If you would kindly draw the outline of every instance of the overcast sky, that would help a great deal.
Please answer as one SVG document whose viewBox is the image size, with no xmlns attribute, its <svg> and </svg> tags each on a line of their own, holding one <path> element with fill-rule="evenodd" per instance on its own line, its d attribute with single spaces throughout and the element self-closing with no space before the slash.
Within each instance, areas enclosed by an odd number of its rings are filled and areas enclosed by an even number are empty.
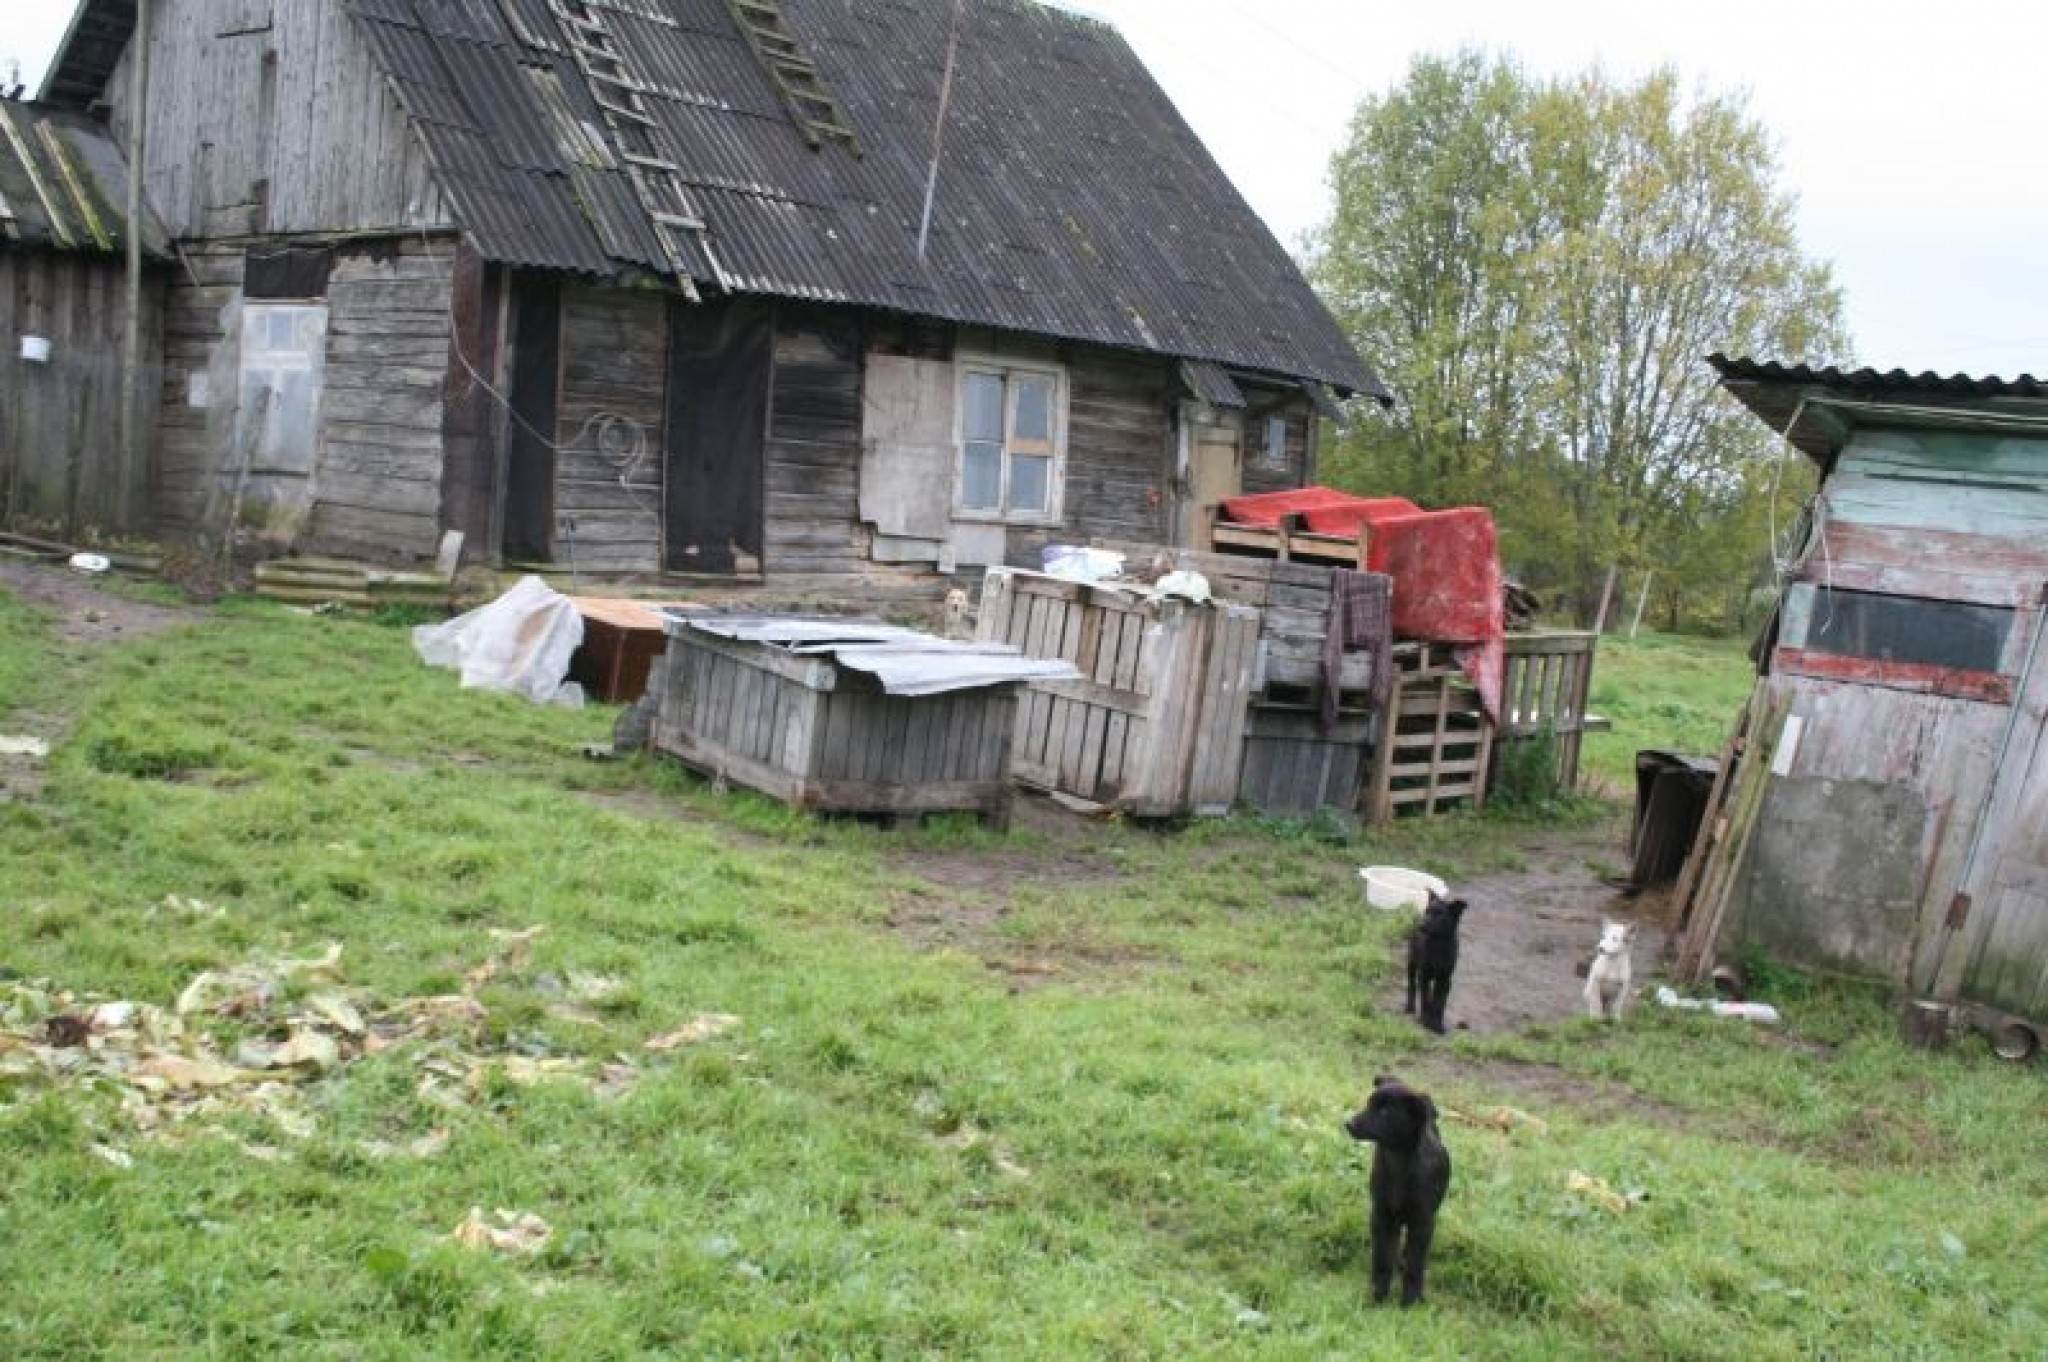
<svg viewBox="0 0 2048 1362">
<path fill-rule="evenodd" d="M 2048 3 L 1996 0 L 1946 10 L 1725 0 L 1687 5 L 1554 0 L 1077 0 L 1069 5 L 1115 22 L 1256 210 L 1290 247 L 1329 210 L 1324 172 L 1359 99 L 1395 85 L 1414 54 L 1450 52 L 1467 43 L 1513 54 L 1536 74 L 1574 73 L 1598 62 L 1614 77 L 1633 78 L 1659 65 L 1675 66 L 1688 85 L 1748 94 L 1750 111 L 1779 141 L 1781 183 L 1798 197 L 1802 243 L 1810 255 L 1832 262 L 1844 288 L 1859 361 L 1886 368 L 2048 377 L 2048 190 L 2041 143 L 2048 126 L 2048 78 L 2041 69 Z M 33 92 L 72 12 L 69 0 L 0 0 L 0 77 L 13 57 Z"/>
</svg>

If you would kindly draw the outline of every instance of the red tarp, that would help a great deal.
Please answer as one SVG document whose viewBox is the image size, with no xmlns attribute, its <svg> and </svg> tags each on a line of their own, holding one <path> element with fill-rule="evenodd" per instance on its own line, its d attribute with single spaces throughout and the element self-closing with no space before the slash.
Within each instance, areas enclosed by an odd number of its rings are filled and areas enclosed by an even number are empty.
<svg viewBox="0 0 2048 1362">
<path fill-rule="evenodd" d="M 1470 507 L 1371 519 L 1367 546 L 1369 570 L 1394 577 L 1393 629 L 1396 636 L 1474 645 L 1460 651 L 1460 663 L 1472 680 L 1489 715 L 1498 721 L 1504 670 L 1503 586 L 1494 521 L 1486 508 Z"/>
<path fill-rule="evenodd" d="M 1226 499 L 1222 504 L 1225 515 L 1233 522 L 1252 526 L 1277 527 L 1284 516 L 1329 508 L 1349 506 L 1365 499 L 1319 485 L 1304 488 L 1273 492 L 1242 495 Z"/>
</svg>

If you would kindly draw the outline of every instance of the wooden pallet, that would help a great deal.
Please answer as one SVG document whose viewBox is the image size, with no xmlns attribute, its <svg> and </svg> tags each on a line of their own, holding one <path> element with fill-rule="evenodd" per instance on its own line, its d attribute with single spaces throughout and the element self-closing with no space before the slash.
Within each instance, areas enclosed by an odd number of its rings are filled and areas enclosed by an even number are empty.
<svg viewBox="0 0 2048 1362">
<path fill-rule="evenodd" d="M 1483 807 L 1493 741 L 1493 727 L 1478 697 L 1457 666 L 1451 644 L 1404 642 L 1395 646 L 1396 674 L 1393 691 L 1374 737 L 1369 771 L 1361 797 L 1361 811 L 1368 821 L 1384 823 L 1406 809 L 1435 814 L 1461 802 L 1475 809 Z"/>
<path fill-rule="evenodd" d="M 1210 542 L 1216 552 L 1363 570 L 1367 560 L 1367 531 L 1363 528 L 1354 536 L 1318 534 L 1299 527 L 1300 516 L 1285 517 L 1279 526 L 1245 525 L 1226 519 L 1218 507 L 1210 528 Z"/>
</svg>

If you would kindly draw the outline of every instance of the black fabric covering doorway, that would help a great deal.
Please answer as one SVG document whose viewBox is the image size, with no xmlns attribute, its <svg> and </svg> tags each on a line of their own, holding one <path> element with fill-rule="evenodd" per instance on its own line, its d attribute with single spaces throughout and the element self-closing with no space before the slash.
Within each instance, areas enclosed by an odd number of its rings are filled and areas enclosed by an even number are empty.
<svg viewBox="0 0 2048 1362">
<path fill-rule="evenodd" d="M 726 299 L 698 304 L 676 302 L 671 306 L 666 425 L 667 439 L 664 567 L 671 572 L 728 574 L 762 562 L 764 456 L 774 335 L 772 308 L 753 299 Z"/>
<path fill-rule="evenodd" d="M 552 276 L 524 274 L 516 277 L 514 304 L 514 351 L 512 356 L 510 437 L 502 533 L 502 555 L 507 561 L 541 563 L 552 560 L 554 505 L 554 450 L 551 442 L 556 423 L 558 368 L 560 345 L 560 299 L 558 282 Z"/>
</svg>

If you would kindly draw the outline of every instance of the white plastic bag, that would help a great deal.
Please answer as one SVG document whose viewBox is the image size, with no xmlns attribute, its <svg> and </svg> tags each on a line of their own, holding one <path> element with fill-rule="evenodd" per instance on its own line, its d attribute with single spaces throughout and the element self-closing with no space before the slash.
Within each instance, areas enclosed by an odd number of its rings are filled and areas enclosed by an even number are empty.
<svg viewBox="0 0 2048 1362">
<path fill-rule="evenodd" d="M 1045 574 L 1064 580 L 1084 582 L 1098 582 L 1112 580 L 1121 575 L 1125 556 L 1118 552 L 1087 546 L 1053 544 L 1045 547 L 1041 554 Z"/>
<path fill-rule="evenodd" d="M 458 669 L 462 686 L 513 692 L 535 702 L 580 707 L 585 700 L 580 686 L 565 680 L 571 657 L 582 642 L 583 621 L 573 602 L 530 574 L 492 602 L 440 624 L 417 626 L 413 632 L 414 647 L 426 664 Z"/>
</svg>

